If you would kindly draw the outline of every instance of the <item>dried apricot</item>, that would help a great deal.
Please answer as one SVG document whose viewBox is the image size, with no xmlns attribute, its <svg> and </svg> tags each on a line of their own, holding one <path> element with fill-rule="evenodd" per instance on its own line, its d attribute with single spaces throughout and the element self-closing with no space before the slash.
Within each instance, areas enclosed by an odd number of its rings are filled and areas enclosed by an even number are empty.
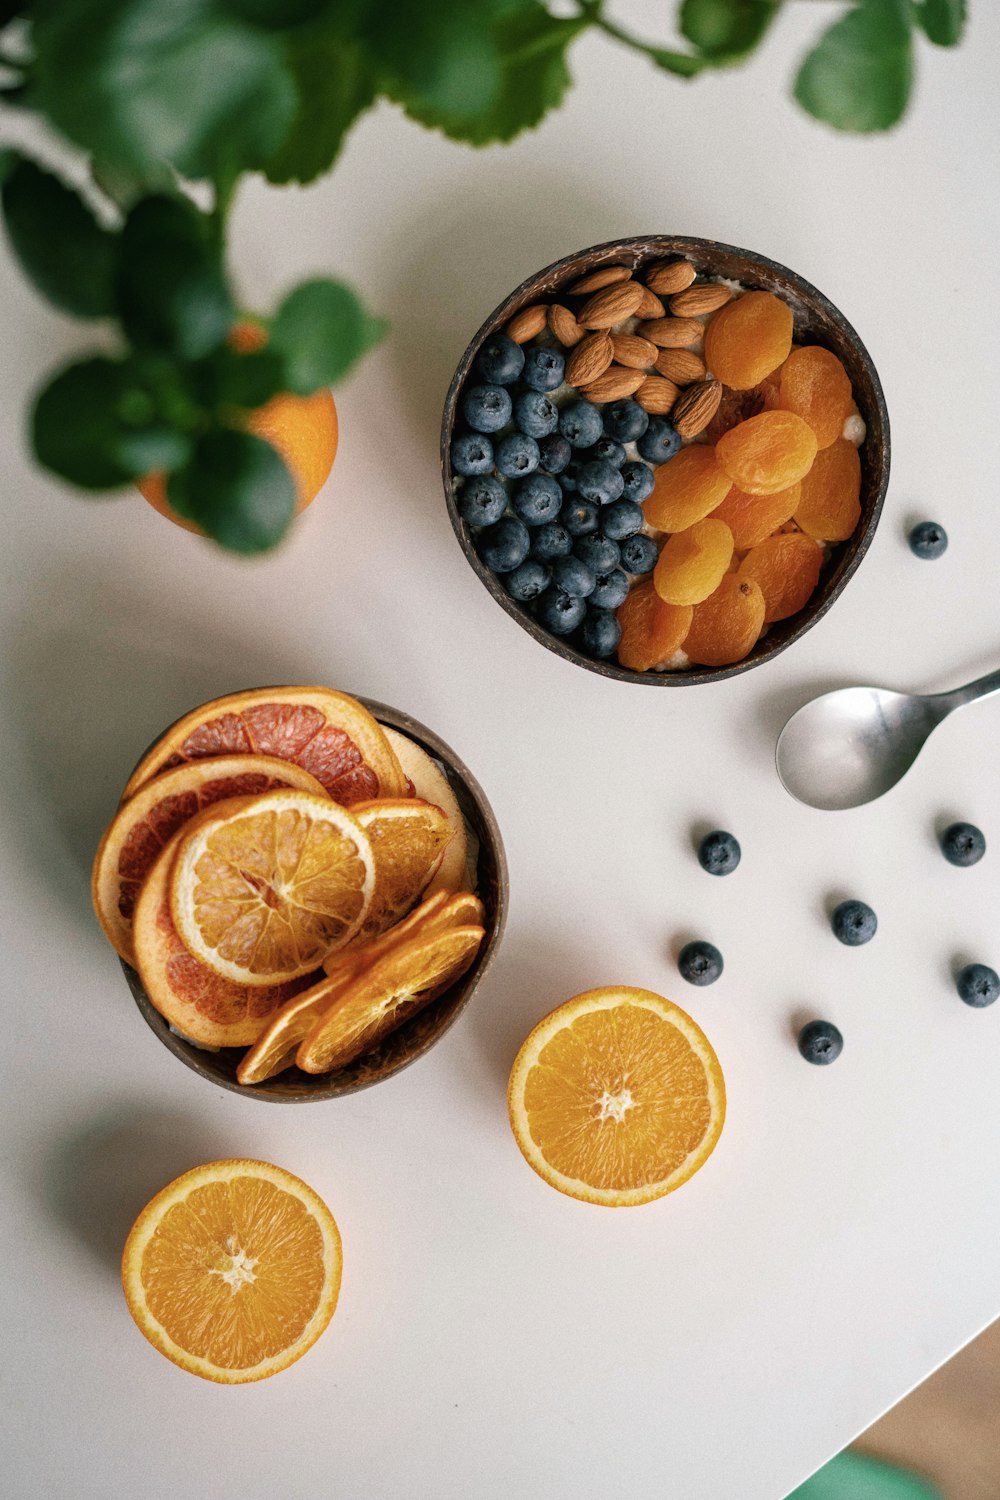
<svg viewBox="0 0 1000 1500">
<path fill-rule="evenodd" d="M 814 430 L 820 450 L 828 447 L 842 434 L 844 423 L 854 403 L 850 379 L 840 359 L 830 351 L 820 346 L 810 345 L 794 349 L 782 367 L 780 378 L 780 406 L 801 416 Z"/>
<path fill-rule="evenodd" d="M 784 619 L 794 614 L 805 605 L 817 585 L 823 560 L 823 549 L 816 541 L 799 531 L 772 536 L 752 548 L 742 562 L 738 574 L 739 578 L 754 581 L 760 588 L 764 598 L 766 623 Z"/>
<path fill-rule="evenodd" d="M 704 434 L 707 441 L 713 445 L 727 431 L 764 410 L 773 409 L 779 405 L 779 391 L 777 379 L 772 375 L 758 385 L 746 390 L 736 390 L 724 385 L 719 406 Z"/>
<path fill-rule="evenodd" d="M 685 651 L 693 663 L 709 666 L 724 666 L 742 660 L 756 643 L 764 626 L 765 614 L 764 596 L 759 585 L 753 580 L 731 573 L 724 576 L 716 590 L 705 600 L 694 608 L 691 626 L 684 644 Z"/>
<path fill-rule="evenodd" d="M 617 652 L 619 663 L 630 670 L 644 671 L 666 662 L 683 643 L 689 629 L 693 612 L 690 606 L 676 606 L 665 603 L 658 595 L 650 579 L 633 588 L 617 611 L 617 618 L 622 632 Z"/>
<path fill-rule="evenodd" d="M 725 497 L 733 483 L 716 463 L 714 449 L 708 445 L 698 444 L 682 448 L 672 459 L 656 468 L 654 488 L 643 506 L 646 520 L 657 529 L 670 532 L 682 531 L 712 512 Z"/>
<path fill-rule="evenodd" d="M 824 541 L 839 541 L 847 539 L 857 526 L 861 513 L 860 501 L 861 467 L 858 451 L 849 440 L 841 438 L 817 454 L 814 464 L 802 481 L 801 500 L 793 516 L 802 532 Z"/>
<path fill-rule="evenodd" d="M 704 341 L 705 360 L 713 375 L 726 385 L 742 391 L 755 386 L 785 361 L 791 348 L 793 325 L 792 311 L 780 298 L 769 292 L 757 291 L 747 293 L 720 309 L 707 325 Z"/>
<path fill-rule="evenodd" d="M 711 513 L 712 518 L 722 520 L 730 527 L 736 549 L 745 550 L 761 542 L 786 523 L 795 512 L 800 500 L 801 486 L 798 482 L 788 489 L 768 495 L 751 495 L 734 486 L 721 504 Z"/>
<path fill-rule="evenodd" d="M 739 488 L 750 494 L 769 494 L 789 488 L 809 472 L 818 451 L 814 431 L 802 418 L 791 412 L 773 410 L 764 411 L 733 428 L 719 439 L 715 449 L 716 460 Z"/>
<path fill-rule="evenodd" d="M 707 598 L 716 588 L 729 566 L 734 551 L 732 533 L 724 522 L 708 518 L 670 536 L 662 549 L 653 574 L 653 581 L 658 594 L 666 603 L 678 605 L 694 605 Z"/>
</svg>

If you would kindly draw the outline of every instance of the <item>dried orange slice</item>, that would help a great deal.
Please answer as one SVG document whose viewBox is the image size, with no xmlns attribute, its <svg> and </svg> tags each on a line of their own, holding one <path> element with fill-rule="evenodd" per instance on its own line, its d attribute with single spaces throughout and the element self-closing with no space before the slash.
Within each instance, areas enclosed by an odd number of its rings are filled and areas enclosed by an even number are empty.
<svg viewBox="0 0 1000 1500">
<path fill-rule="evenodd" d="M 109 941 L 127 962 L 135 962 L 131 935 L 132 915 L 141 885 L 164 845 L 191 818 L 210 804 L 236 796 L 256 794 L 285 786 L 325 796 L 321 783 L 299 766 L 270 757 L 245 755 L 212 758 L 184 764 L 154 779 L 121 806 L 99 845 L 92 873 L 92 896 L 96 915 Z"/>
<path fill-rule="evenodd" d="M 529 1164 L 549 1185 L 575 1198 L 612 1207 L 643 1204 L 676 1189 L 702 1167 L 718 1141 L 725 1115 L 725 1087 L 718 1059 L 700 1028 L 681 1008 L 645 989 L 619 987 L 591 990 L 561 1005 L 539 1023 L 524 1042 L 515 1061 L 508 1090 L 509 1115 L 516 1142 Z"/>
<path fill-rule="evenodd" d="M 414 905 L 438 868 L 452 835 L 450 821 L 440 808 L 417 798 L 407 798 L 355 804 L 351 811 L 368 836 L 375 861 L 375 886 L 369 910 L 357 934 L 357 942 L 389 930 Z"/>
<path fill-rule="evenodd" d="M 381 796 L 394 797 L 406 795 L 405 777 L 380 725 L 358 700 L 324 687 L 277 687 L 233 694 L 211 701 L 176 721 L 142 759 L 124 789 L 123 801 L 159 773 L 185 761 L 230 754 L 264 754 L 295 763 L 317 777 L 331 797 L 345 805 Z"/>
<path fill-rule="evenodd" d="M 441 862 L 425 891 L 429 895 L 439 890 L 456 891 L 465 883 L 468 854 L 468 839 L 465 818 L 449 781 L 434 759 L 419 745 L 399 731 L 385 725 L 384 731 L 405 775 L 412 785 L 416 796 L 441 808 L 448 818 L 453 836 L 446 848 Z"/>
<path fill-rule="evenodd" d="M 293 790 L 279 790 L 255 797 L 230 799 L 206 810 L 183 830 L 171 878 L 171 913 L 181 940 L 198 960 L 222 976 L 243 984 L 276 984 L 316 969 L 334 948 L 347 943 L 361 927 L 373 898 L 375 867 L 369 838 L 349 811 L 328 799 Z"/>
<path fill-rule="evenodd" d="M 127 1238 L 122 1259 L 122 1281 L 128 1308 L 138 1327 L 153 1346 L 181 1368 L 214 1382 L 236 1384 L 268 1378 L 300 1358 L 324 1332 L 336 1308 L 342 1273 L 342 1244 L 336 1221 L 314 1190 L 286 1170 L 258 1160 L 223 1160 L 200 1166 L 171 1182 L 143 1209 Z"/>
</svg>

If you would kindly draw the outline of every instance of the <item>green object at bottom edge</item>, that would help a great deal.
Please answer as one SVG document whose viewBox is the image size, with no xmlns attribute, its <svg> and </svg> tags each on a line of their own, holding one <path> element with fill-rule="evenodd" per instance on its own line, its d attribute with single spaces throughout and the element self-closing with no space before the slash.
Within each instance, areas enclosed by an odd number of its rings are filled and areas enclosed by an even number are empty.
<svg viewBox="0 0 1000 1500">
<path fill-rule="evenodd" d="M 845 1451 L 832 1460 L 788 1496 L 785 1500 L 943 1500 L 941 1492 L 925 1480 L 861 1454 Z"/>
</svg>

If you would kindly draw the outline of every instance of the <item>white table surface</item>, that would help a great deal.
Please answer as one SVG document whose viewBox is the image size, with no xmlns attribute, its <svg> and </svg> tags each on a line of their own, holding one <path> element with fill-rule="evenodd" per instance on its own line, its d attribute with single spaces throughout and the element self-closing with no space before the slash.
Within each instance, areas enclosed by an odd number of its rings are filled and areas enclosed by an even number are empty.
<svg viewBox="0 0 1000 1500">
<path fill-rule="evenodd" d="M 841 816 L 807 811 L 785 796 L 772 770 L 773 741 L 786 713 L 818 689 L 859 679 L 924 690 L 953 685 L 999 664 L 996 398 L 999 212 L 986 159 L 999 145 L 990 57 L 1000 46 L 1000 15 L 980 0 L 961 50 L 920 49 L 916 106 L 901 130 L 882 139 L 839 138 L 802 116 L 784 86 L 829 6 L 793 6 L 748 68 L 685 87 L 595 37 L 572 53 L 578 84 L 564 110 L 510 148 L 475 154 L 379 109 L 357 129 L 334 176 L 303 192 L 246 187 L 236 210 L 231 250 L 249 304 L 265 307 L 302 274 L 345 274 L 392 320 L 392 335 L 338 395 L 343 444 L 331 482 L 279 555 L 248 565 L 165 524 L 136 497 L 83 501 L 31 468 L 22 443 L 25 396 L 58 359 L 89 346 L 88 330 L 52 315 L 3 254 L 3 544 L 2 881 L 6 1082 L 3 1089 L 4 1482 L 10 1497 L 278 1500 L 566 1500 L 624 1493 L 692 1500 L 777 1500 L 999 1312 L 1000 1007 L 977 1013 L 958 1002 L 948 970 L 955 954 L 999 964 L 1000 702 L 982 705 L 942 727 L 905 784 L 879 804 Z M 795 268 L 829 294 L 861 332 L 882 374 L 893 426 L 893 481 L 869 558 L 825 622 L 773 665 L 711 688 L 648 692 L 599 679 L 542 650 L 492 603 L 453 541 L 438 481 L 438 417 L 449 374 L 477 323 L 521 278 L 564 253 L 604 239 L 656 230 L 711 236 L 759 250 Z M 87 869 L 130 764 L 163 723 L 214 693 L 283 679 L 352 688 L 411 711 L 455 745 L 492 797 L 511 860 L 511 918 L 499 962 L 459 1025 L 418 1065 L 374 1090 L 312 1108 L 261 1106 L 208 1086 L 167 1054 L 140 1019 L 90 911 Z M 116 1267 L 131 1216 L 173 1174 L 225 1154 L 262 1156 L 303 1175 L 333 1207 L 346 1244 L 342 1301 L 329 1332 L 304 1360 L 272 1381 L 234 1391 L 192 1379 L 158 1356 L 131 1325 Z M 729 1118 L 716 1156 L 684 1190 L 648 1207 L 614 1214 L 559 1197 L 527 1169 L 508 1130 L 503 1089 L 517 1045 L 540 1015 L 581 989 L 613 981 L 650 987 L 688 1006 L 718 1048 L 729 1087 Z M 881 918 L 873 945 L 852 952 L 832 940 L 823 909 L 835 892 L 865 897 Z M 734 830 L 745 853 L 735 877 L 712 881 L 695 864 L 689 831 L 703 820 Z M 934 826 L 947 815 L 980 823 L 993 846 L 980 867 L 955 871 L 935 849 Z M 833 1018 L 847 1039 L 836 1067 L 811 1069 L 796 1055 L 792 1022 L 810 1013 Z M 710 991 L 680 981 L 670 951 L 694 932 L 719 943 L 727 972 Z M 903 542 L 908 519 L 942 520 L 952 539 L 942 562 L 918 563 Z M 653 6 L 620 10 L 652 31 Z"/>
</svg>

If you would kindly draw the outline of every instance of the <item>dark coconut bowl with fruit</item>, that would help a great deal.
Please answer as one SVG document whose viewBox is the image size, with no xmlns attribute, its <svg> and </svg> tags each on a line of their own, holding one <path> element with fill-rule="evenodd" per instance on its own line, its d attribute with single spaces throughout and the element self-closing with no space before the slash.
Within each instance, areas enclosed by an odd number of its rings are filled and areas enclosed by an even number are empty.
<svg viewBox="0 0 1000 1500">
<path fill-rule="evenodd" d="M 859 336 L 829 299 L 790 269 L 753 252 L 701 238 L 651 236 L 604 243 L 556 262 L 521 284 L 486 320 L 463 355 L 448 391 L 442 423 L 442 470 L 449 517 L 467 559 L 497 603 L 539 642 L 567 660 L 610 678 L 649 685 L 681 686 L 720 680 L 772 660 L 827 613 L 861 563 L 879 520 L 889 476 L 889 423 L 879 376 Z"/>
</svg>

